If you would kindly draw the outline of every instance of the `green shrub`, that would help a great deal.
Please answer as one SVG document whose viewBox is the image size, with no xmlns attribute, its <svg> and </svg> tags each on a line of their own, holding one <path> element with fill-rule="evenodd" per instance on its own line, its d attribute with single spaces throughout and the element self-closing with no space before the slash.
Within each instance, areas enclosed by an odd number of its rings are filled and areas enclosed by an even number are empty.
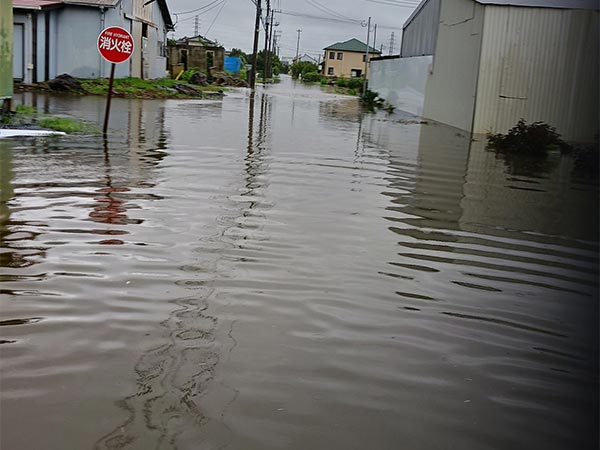
<svg viewBox="0 0 600 450">
<path fill-rule="evenodd" d="M 348 87 L 348 79 L 347 79 L 343 77 L 336 80 L 335 84 L 339 87 L 343 87 L 342 88 Z"/>
<path fill-rule="evenodd" d="M 320 82 L 321 78 L 321 74 L 320 76 L 317 72 L 310 72 L 303 74 L 302 79 L 303 81 L 308 82 Z"/>
<path fill-rule="evenodd" d="M 487 136 L 488 142 L 488 147 L 498 151 L 502 151 L 518 153 L 539 154 L 545 154 L 548 150 L 559 149 L 564 152 L 568 151 L 571 146 L 562 140 L 554 127 L 542 122 L 534 122 L 528 125 L 524 119 L 520 119 L 516 125 L 508 131 L 507 135 L 501 134 L 493 134 L 489 133 Z"/>
<path fill-rule="evenodd" d="M 318 68 L 317 68 L 316 64 L 308 62 L 301 61 L 291 65 L 290 69 L 292 74 L 292 78 L 298 78 L 301 73 L 303 79 L 305 74 L 312 72 L 317 72 Z"/>
<path fill-rule="evenodd" d="M 199 68 L 193 67 L 191 67 L 184 71 L 179 78 L 180 81 L 189 82 L 192 76 L 196 73 L 200 72 Z"/>
<path fill-rule="evenodd" d="M 351 89 L 359 90 L 362 89 L 363 83 L 363 79 L 359 77 L 355 77 L 347 80 L 347 87 Z"/>
<path fill-rule="evenodd" d="M 21 105 L 17 105 L 15 109 L 15 110 L 17 114 L 31 116 L 36 114 L 37 112 L 36 108 L 35 108 L 31 106 Z"/>
</svg>

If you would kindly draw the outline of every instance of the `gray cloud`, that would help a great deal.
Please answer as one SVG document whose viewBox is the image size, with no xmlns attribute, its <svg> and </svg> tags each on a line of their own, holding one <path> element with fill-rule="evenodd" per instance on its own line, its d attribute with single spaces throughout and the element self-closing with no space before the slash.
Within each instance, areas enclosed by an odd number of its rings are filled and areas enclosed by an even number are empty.
<svg viewBox="0 0 600 450">
<path fill-rule="evenodd" d="M 297 38 L 297 29 L 301 29 L 299 53 L 315 56 L 321 54 L 324 47 L 339 41 L 355 38 L 365 42 L 367 33 L 366 27 L 360 25 L 360 21 L 366 21 L 371 15 L 373 25 L 377 24 L 376 48 L 383 46 L 383 53 L 388 55 L 391 32 L 395 34 L 394 52 L 398 54 L 402 25 L 418 4 L 418 0 L 271 0 L 272 6 L 284 12 L 275 16 L 280 25 L 275 29 L 281 33 L 280 42 L 280 56 L 294 56 L 296 52 Z M 227 49 L 240 48 L 248 53 L 252 50 L 255 7 L 251 0 L 167 0 L 173 19 L 176 24 L 175 37 L 193 36 L 195 29 L 195 16 L 198 15 L 198 33 L 217 41 Z M 264 46 L 264 35 L 261 29 L 259 49 Z M 371 30 L 370 44 L 373 45 L 373 26 Z M 307 16 L 290 15 L 285 13 L 302 14 Z M 352 19 L 357 22 L 350 22 L 344 18 Z M 267 0 L 262 0 L 264 6 Z"/>
</svg>

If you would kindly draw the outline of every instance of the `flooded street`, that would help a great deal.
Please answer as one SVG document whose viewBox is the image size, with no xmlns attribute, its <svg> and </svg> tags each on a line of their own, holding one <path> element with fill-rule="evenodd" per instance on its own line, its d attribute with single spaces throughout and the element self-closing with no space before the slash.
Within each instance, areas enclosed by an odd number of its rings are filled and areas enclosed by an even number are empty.
<svg viewBox="0 0 600 450">
<path fill-rule="evenodd" d="M 248 90 L 230 91 L 222 101 L 196 100 L 149 101 L 114 99 L 108 143 L 98 136 L 0 140 L 0 450 L 110 450 L 441 449 L 595 449 L 598 441 L 598 183 L 578 171 L 573 159 L 552 155 L 542 162 L 500 158 L 459 130 L 394 113 L 362 113 L 356 98 L 328 94 L 285 77 L 279 85 L 258 88 L 253 99 Z M 41 109 L 103 123 L 104 98 L 26 96 Z"/>
</svg>

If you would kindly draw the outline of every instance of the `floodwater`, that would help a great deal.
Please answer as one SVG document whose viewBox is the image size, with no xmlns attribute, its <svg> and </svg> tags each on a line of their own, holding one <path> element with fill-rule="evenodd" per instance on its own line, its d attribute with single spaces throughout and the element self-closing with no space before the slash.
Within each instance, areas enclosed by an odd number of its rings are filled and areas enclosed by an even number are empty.
<svg viewBox="0 0 600 450">
<path fill-rule="evenodd" d="M 593 449 L 598 445 L 598 182 L 579 171 L 573 159 L 551 155 L 546 161 L 525 161 L 499 157 L 461 131 L 396 113 L 361 113 L 355 98 L 327 94 L 284 78 L 280 85 L 258 88 L 253 99 L 247 90 L 231 91 L 223 100 L 145 101 L 114 99 L 108 143 L 97 136 L 0 140 L 0 341 L 1 363 L 0 446 L 1 450 L 170 449 L 186 450 L 355 449 Z M 21 100 L 56 113 L 66 113 L 102 124 L 104 99 L 28 96 Z"/>
</svg>

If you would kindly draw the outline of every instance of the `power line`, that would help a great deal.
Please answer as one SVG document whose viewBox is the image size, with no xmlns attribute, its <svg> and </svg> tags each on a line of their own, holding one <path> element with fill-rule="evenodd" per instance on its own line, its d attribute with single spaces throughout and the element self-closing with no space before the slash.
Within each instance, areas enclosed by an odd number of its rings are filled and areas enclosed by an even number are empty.
<svg viewBox="0 0 600 450">
<path fill-rule="evenodd" d="M 382 4 L 392 6 L 404 7 L 409 8 L 416 8 L 419 4 L 420 2 L 401 1 L 385 0 L 367 0 L 365 1 L 375 3 Z"/>
<path fill-rule="evenodd" d="M 224 7 L 227 3 L 227 0 L 224 0 L 222 4 L 221 3 L 221 7 L 213 19 L 213 20 L 208 28 L 205 33 L 205 36 L 207 36 L 212 27 L 222 11 Z"/>
<path fill-rule="evenodd" d="M 207 8 L 214 4 L 222 0 L 213 0 L 212 2 L 208 4 L 192 10 L 181 12 L 177 12 L 171 13 L 174 15 L 185 15 L 187 14 L 196 12 Z"/>
<path fill-rule="evenodd" d="M 339 19 L 328 17 L 314 15 L 308 14 L 292 11 L 284 11 L 279 9 L 275 11 L 280 14 L 294 16 L 298 17 L 302 17 L 320 20 L 324 20 L 336 22 L 356 24 L 361 22 L 360 20 L 346 19 Z"/>
<path fill-rule="evenodd" d="M 360 22 L 360 21 L 343 15 L 319 3 L 315 0 L 306 0 L 307 3 L 312 6 L 320 10 L 321 11 L 331 15 L 332 14 L 342 19 L 351 21 Z"/>
</svg>

